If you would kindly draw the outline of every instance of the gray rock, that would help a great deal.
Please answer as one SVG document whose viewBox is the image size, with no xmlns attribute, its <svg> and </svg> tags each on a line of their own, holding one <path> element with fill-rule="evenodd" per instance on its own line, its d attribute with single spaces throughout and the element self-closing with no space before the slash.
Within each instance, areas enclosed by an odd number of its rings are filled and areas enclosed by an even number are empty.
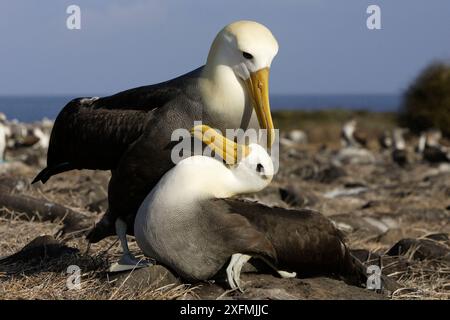
<svg viewBox="0 0 450 320">
<path fill-rule="evenodd" d="M 150 287 L 154 288 L 158 288 L 172 284 L 176 285 L 180 283 L 179 279 L 174 275 L 170 271 L 164 267 L 160 265 L 154 265 L 147 267 L 138 269 L 128 272 L 124 272 L 109 274 L 109 278 L 112 283 L 116 286 L 121 286 L 128 289 L 137 290 Z"/>
<path fill-rule="evenodd" d="M 440 243 L 436 241 L 428 239 L 414 239 L 406 238 L 408 239 L 403 239 L 397 242 L 386 254 L 391 256 L 402 255 L 410 255 L 411 258 L 417 260 L 436 259 L 440 259 L 450 261 L 450 250 L 447 246 Z"/>
</svg>

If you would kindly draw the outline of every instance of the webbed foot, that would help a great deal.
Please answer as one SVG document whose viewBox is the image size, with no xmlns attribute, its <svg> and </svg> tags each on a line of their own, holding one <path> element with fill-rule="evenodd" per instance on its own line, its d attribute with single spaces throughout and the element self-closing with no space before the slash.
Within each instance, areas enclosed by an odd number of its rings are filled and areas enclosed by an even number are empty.
<svg viewBox="0 0 450 320">
<path fill-rule="evenodd" d="M 123 254 L 119 261 L 114 263 L 109 267 L 108 272 L 120 272 L 129 270 L 133 270 L 139 268 L 147 267 L 152 265 L 152 263 L 148 261 L 135 258 L 132 254 Z"/>
<path fill-rule="evenodd" d="M 251 256 L 237 253 L 232 255 L 230 262 L 226 270 L 228 283 L 233 290 L 237 289 L 243 293 L 243 289 L 241 287 L 240 275 L 243 266 L 250 258 L 251 260 Z"/>
</svg>

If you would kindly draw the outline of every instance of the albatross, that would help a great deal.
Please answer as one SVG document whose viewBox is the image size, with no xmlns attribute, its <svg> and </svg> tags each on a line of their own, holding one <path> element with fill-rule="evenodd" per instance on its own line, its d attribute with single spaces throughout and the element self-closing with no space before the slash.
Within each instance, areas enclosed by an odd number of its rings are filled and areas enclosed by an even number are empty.
<svg viewBox="0 0 450 320">
<path fill-rule="evenodd" d="M 274 133 L 269 101 L 269 74 L 272 61 L 278 51 L 278 43 L 269 29 L 262 24 L 252 21 L 238 21 L 228 25 L 219 32 L 211 45 L 205 65 L 179 77 L 160 83 L 131 89 L 106 97 L 87 97 L 74 99 L 67 104 L 57 116 L 51 135 L 47 158 L 47 167 L 38 174 L 32 183 L 39 181 L 44 183 L 53 175 L 75 169 L 88 169 L 111 170 L 112 174 L 108 189 L 108 210 L 87 237 L 90 242 L 97 242 L 125 228 L 132 235 L 135 215 L 142 201 L 165 173 L 175 165 L 171 160 L 171 135 L 174 130 L 182 128 L 189 130 L 194 125 L 194 121 L 202 121 L 224 132 L 228 129 L 267 129 L 267 144 L 273 143 Z"/>
<path fill-rule="evenodd" d="M 406 142 L 404 136 L 404 135 L 407 131 L 407 129 L 403 128 L 395 128 L 393 131 L 393 144 L 392 157 L 393 161 L 399 165 L 400 166 L 404 166 L 408 164 L 408 154 L 406 148 Z"/>
<path fill-rule="evenodd" d="M 253 258 L 261 260 L 281 277 L 309 276 L 318 274 L 335 275 L 355 284 L 361 285 L 365 278 L 363 270 L 352 257 L 344 242 L 341 234 L 328 219 L 319 213 L 311 210 L 292 210 L 270 207 L 259 203 L 233 199 L 235 195 L 260 191 L 270 183 L 274 174 L 273 162 L 264 148 L 257 144 L 240 145 L 224 137 L 206 125 L 194 127 L 193 135 L 209 146 L 220 158 L 197 155 L 183 160 L 165 174 L 145 199 L 137 214 L 134 227 L 137 244 L 146 256 L 151 256 L 186 280 L 197 281 L 212 279 L 220 270 L 226 269 L 228 283 L 232 289 L 241 288 L 240 275 L 243 265 Z M 219 159 L 227 159 L 232 158 L 237 160 L 229 166 Z M 237 162 L 240 154 L 241 161 Z"/>
<path fill-rule="evenodd" d="M 8 129 L 6 126 L 6 115 L 0 112 L 0 165 L 3 161 L 4 163 L 4 156 L 7 144 L 7 133 Z"/>
<path fill-rule="evenodd" d="M 423 159 L 431 163 L 450 162 L 450 148 L 440 143 L 441 137 L 442 139 L 442 134 L 440 130 L 432 129 L 428 131 L 423 135 L 424 138 L 421 137 L 419 145 L 419 151 L 422 155 Z"/>
<path fill-rule="evenodd" d="M 367 143 L 367 138 L 365 134 L 361 131 L 357 129 L 357 123 L 355 119 L 351 119 L 345 123 L 344 124 L 341 130 L 341 142 L 344 147 L 366 147 Z"/>
</svg>

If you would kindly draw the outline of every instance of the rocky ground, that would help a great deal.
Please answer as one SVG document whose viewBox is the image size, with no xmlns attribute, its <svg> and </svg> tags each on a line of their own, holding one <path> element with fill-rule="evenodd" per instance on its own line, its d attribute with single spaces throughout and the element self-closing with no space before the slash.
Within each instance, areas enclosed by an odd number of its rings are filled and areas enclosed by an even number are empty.
<svg viewBox="0 0 450 320">
<path fill-rule="evenodd" d="M 116 275 L 106 273 L 108 265 L 119 257 L 120 251 L 119 245 L 114 237 L 88 247 L 83 235 L 105 211 L 109 173 L 98 171 L 75 171 L 57 175 L 45 184 L 30 185 L 31 180 L 45 163 L 45 150 L 30 147 L 9 150 L 6 163 L 0 164 L 0 257 L 4 257 L 0 262 L 0 299 L 428 299 L 450 299 L 450 166 L 446 164 L 431 165 L 423 161 L 415 154 L 411 143 L 408 151 L 409 163 L 402 168 L 392 161 L 390 150 L 381 150 L 373 140 L 368 150 L 357 150 L 359 157 L 347 157 L 339 147 L 338 133 L 339 123 L 330 123 L 318 128 L 306 125 L 309 142 L 298 140 L 288 134 L 292 128 L 285 125 L 280 153 L 280 171 L 270 186 L 258 194 L 246 196 L 268 204 L 291 208 L 311 208 L 319 211 L 333 220 L 346 235 L 348 245 L 357 257 L 368 266 L 377 264 L 388 279 L 385 290 L 376 291 L 350 286 L 339 280 L 323 277 L 304 279 L 280 279 L 270 275 L 250 273 L 243 275 L 244 293 L 227 291 L 221 282 L 186 284 L 160 265 Z M 80 288 L 70 290 L 67 286 L 69 275 L 66 268 L 71 265 L 79 266 L 81 274 Z M 130 237 L 132 251 L 139 257 L 141 252 Z"/>
</svg>

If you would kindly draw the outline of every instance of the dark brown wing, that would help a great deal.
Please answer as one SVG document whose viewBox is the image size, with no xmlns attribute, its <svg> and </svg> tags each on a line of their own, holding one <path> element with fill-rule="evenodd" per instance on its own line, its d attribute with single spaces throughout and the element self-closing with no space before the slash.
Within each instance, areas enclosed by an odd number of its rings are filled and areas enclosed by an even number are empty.
<svg viewBox="0 0 450 320">
<path fill-rule="evenodd" d="M 319 213 L 311 210 L 290 210 L 282 208 L 267 206 L 254 202 L 232 199 L 217 200 L 224 202 L 230 207 L 231 211 L 243 216 L 257 229 L 267 237 L 275 249 L 278 260 L 278 267 L 283 270 L 290 270 L 295 271 L 302 276 L 308 276 L 322 274 L 333 274 L 346 277 L 356 275 L 359 283 L 361 273 L 360 266 L 356 266 L 343 241 L 343 237 L 340 231 L 335 228 L 331 221 Z"/>
<path fill-rule="evenodd" d="M 450 157 L 449 152 L 445 150 L 440 146 L 426 146 L 424 150 L 423 155 L 424 159 L 431 163 L 450 162 Z"/>
<path fill-rule="evenodd" d="M 68 103 L 59 114 L 52 129 L 47 157 L 47 167 L 39 173 L 32 183 L 40 181 L 44 183 L 53 175 L 74 169 L 95 169 L 106 170 L 115 168 L 121 156 L 125 151 L 141 134 L 144 129 L 149 114 L 142 110 L 130 110 L 95 108 L 93 106 L 94 102 L 87 99 L 79 98 Z"/>
<path fill-rule="evenodd" d="M 245 217 L 237 213 L 233 213 L 232 208 L 225 202 L 214 200 L 210 200 L 202 205 L 202 210 L 205 214 L 204 218 L 198 223 L 204 223 L 204 227 L 208 230 L 208 234 L 214 235 L 214 241 L 217 242 L 217 250 L 223 251 L 221 255 L 230 256 L 235 253 L 239 253 L 262 257 L 276 264 L 277 256 L 274 247 L 264 233 L 259 230 Z"/>
<path fill-rule="evenodd" d="M 45 182 L 54 174 L 74 169 L 91 169 L 110 170 L 116 168 L 120 159 L 127 149 L 141 136 L 150 120 L 154 118 L 154 111 L 160 108 L 174 106 L 170 102 L 176 99 L 181 91 L 185 90 L 192 80 L 199 76 L 201 68 L 187 74 L 163 83 L 127 90 L 114 95 L 98 99 L 80 98 L 70 101 L 59 114 L 52 130 L 47 158 L 47 167 L 37 176 L 33 182 L 40 181 Z"/>
<path fill-rule="evenodd" d="M 143 132 L 149 114 L 143 110 L 130 110 L 99 108 L 94 107 L 95 102 L 91 103 L 87 102 L 83 103 L 81 98 L 70 102 L 61 112 L 55 122 L 51 135 L 47 161 L 49 167 L 69 161 L 76 169 L 113 169 L 128 146 L 136 140 Z"/>
</svg>

